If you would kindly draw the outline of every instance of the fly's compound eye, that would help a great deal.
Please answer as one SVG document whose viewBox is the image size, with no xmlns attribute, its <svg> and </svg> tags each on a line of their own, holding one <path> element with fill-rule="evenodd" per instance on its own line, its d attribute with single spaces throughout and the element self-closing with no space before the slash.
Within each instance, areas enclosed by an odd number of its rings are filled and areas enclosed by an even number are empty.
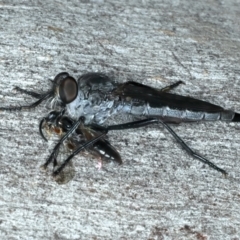
<svg viewBox="0 0 240 240">
<path fill-rule="evenodd" d="M 63 79 L 59 85 L 59 94 L 60 98 L 64 104 L 66 104 L 70 103 L 77 97 L 78 91 L 78 87 L 77 83 L 75 79 L 69 76 L 64 79 Z"/>
<path fill-rule="evenodd" d="M 61 81 L 69 76 L 70 75 L 66 72 L 62 72 L 57 75 L 56 76 L 53 81 L 54 82 L 58 85 Z"/>
</svg>

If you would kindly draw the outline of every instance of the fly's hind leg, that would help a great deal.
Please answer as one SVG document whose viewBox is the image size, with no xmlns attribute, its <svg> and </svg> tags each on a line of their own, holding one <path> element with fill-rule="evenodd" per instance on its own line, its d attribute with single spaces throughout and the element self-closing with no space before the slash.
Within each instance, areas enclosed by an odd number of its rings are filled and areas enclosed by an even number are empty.
<svg viewBox="0 0 240 240">
<path fill-rule="evenodd" d="M 148 119 L 122 124 L 105 127 L 105 130 L 109 131 L 112 130 L 118 130 L 131 129 L 138 128 L 154 124 L 161 124 L 174 138 L 188 154 L 204 163 L 205 164 L 209 165 L 212 168 L 220 172 L 225 176 L 227 176 L 227 172 L 224 170 L 220 168 L 213 163 L 209 161 L 209 160 L 193 151 L 173 130 L 167 123 L 160 120 L 161 119 L 154 118 L 150 118 Z"/>
</svg>

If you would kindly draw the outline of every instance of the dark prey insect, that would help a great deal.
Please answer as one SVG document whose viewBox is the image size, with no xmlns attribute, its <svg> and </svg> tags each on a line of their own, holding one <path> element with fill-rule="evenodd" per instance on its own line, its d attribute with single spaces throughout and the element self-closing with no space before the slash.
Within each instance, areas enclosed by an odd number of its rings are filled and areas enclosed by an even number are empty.
<svg viewBox="0 0 240 240">
<path fill-rule="evenodd" d="M 57 75 L 53 81 L 53 85 L 51 89 L 45 93 L 40 94 L 22 89 L 17 87 L 16 90 L 39 99 L 30 105 L 14 107 L 1 107 L 0 110 L 21 110 L 34 108 L 46 99 L 52 99 L 52 108 L 56 110 L 66 109 L 66 115 L 75 120 L 72 126 L 55 147 L 51 155 L 47 161 L 47 165 L 56 158 L 60 145 L 82 124 L 86 125 L 91 124 L 103 125 L 106 120 L 111 116 L 119 114 L 126 114 L 144 118 L 144 120 L 120 125 L 114 129 L 118 130 L 121 125 L 121 129 L 134 128 L 145 126 L 154 123 L 160 123 L 168 130 L 189 154 L 218 171 L 226 175 L 226 171 L 218 167 L 208 160 L 200 155 L 192 151 L 183 141 L 168 125 L 168 123 L 174 123 L 204 121 L 215 121 L 220 120 L 232 122 L 240 122 L 240 114 L 234 112 L 230 110 L 226 110 L 219 106 L 203 101 L 192 98 L 170 93 L 168 92 L 177 86 L 182 82 L 178 82 L 163 89 L 157 89 L 134 82 L 119 83 L 113 82 L 107 75 L 100 73 L 88 73 L 81 76 L 77 81 L 67 73 L 64 72 Z M 79 152 L 95 143 L 106 134 L 108 130 L 113 130 L 112 126 L 105 126 L 103 132 L 91 140 L 87 141 L 74 152 Z M 58 174 L 64 166 L 58 169 L 54 174 Z"/>
<path fill-rule="evenodd" d="M 70 119 L 69 117 L 63 116 L 63 112 L 52 111 L 48 114 L 49 115 L 41 120 L 39 127 L 40 134 L 43 139 L 47 140 L 43 132 L 47 133 L 49 136 L 53 133 L 61 136 L 65 134 L 69 131 L 74 123 L 74 120 Z M 86 149 L 88 153 L 95 157 L 99 160 L 99 166 L 100 168 L 103 162 L 109 162 L 114 161 L 118 163 L 118 164 L 122 164 L 122 159 L 117 151 L 109 142 L 105 137 L 103 137 L 93 144 Z M 66 138 L 65 144 L 66 148 L 72 152 L 82 145 L 86 142 L 94 138 L 99 135 L 99 127 L 95 126 L 87 126 L 83 124 L 80 124 L 73 134 L 67 140 Z M 57 175 L 58 182 L 63 183 L 67 183 L 68 177 L 72 178 L 75 174 L 70 174 L 68 173 L 63 175 L 63 170 L 61 173 Z M 59 163 L 55 157 L 53 164 L 54 169 L 58 169 Z M 42 168 L 46 169 L 47 165 L 45 163 Z"/>
</svg>

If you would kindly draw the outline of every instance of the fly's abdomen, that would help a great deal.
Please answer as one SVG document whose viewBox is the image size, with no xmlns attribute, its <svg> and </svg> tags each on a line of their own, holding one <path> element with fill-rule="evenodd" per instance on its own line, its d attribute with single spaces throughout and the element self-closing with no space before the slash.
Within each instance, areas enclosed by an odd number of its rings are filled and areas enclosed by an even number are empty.
<svg viewBox="0 0 240 240">
<path fill-rule="evenodd" d="M 152 88 L 138 83 L 132 82 L 128 82 L 121 85 L 113 91 L 114 95 L 119 97 L 122 103 L 123 108 L 122 110 L 127 113 L 134 115 L 149 117 L 154 117 L 159 118 L 167 122 L 175 122 L 177 123 L 187 121 L 215 121 L 219 120 L 240 122 L 240 114 L 234 112 L 230 110 L 226 110 L 220 106 L 210 103 L 206 101 L 200 100 L 186 96 L 183 96 Z"/>
<path fill-rule="evenodd" d="M 234 112 L 230 110 L 223 110 L 222 112 L 218 113 L 205 113 L 205 116 L 203 120 L 212 121 L 218 120 L 227 121 L 232 121 L 235 115 L 235 112 Z"/>
<path fill-rule="evenodd" d="M 221 111 L 217 112 L 198 111 L 194 111 L 186 109 L 173 109 L 169 107 L 152 107 L 148 104 L 147 103 L 143 104 L 137 103 L 129 103 L 124 105 L 124 111 L 129 113 L 133 115 L 149 117 L 156 117 L 166 121 L 175 122 L 180 123 L 178 122 L 193 121 L 215 121 L 219 120 L 226 121 L 232 121 L 234 118 L 235 114 L 236 113 L 230 110 L 226 110 L 222 109 Z"/>
</svg>

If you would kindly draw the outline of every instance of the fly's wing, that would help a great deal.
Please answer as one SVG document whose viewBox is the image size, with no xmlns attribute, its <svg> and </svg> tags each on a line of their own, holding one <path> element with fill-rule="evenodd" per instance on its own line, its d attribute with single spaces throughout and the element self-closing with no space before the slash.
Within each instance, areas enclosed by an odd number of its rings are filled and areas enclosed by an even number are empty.
<svg viewBox="0 0 240 240">
<path fill-rule="evenodd" d="M 122 160 L 120 155 L 118 152 L 106 139 L 102 138 L 100 139 L 90 147 L 87 149 L 91 154 L 103 160 L 108 162 L 113 161 L 119 163 L 117 164 L 122 164 Z M 81 126 L 81 130 L 86 140 L 87 141 L 91 140 L 98 136 L 102 133 L 93 129 L 95 128 L 88 126 L 90 127 L 85 126 Z"/>
<path fill-rule="evenodd" d="M 183 110 L 187 110 L 197 112 L 217 113 L 225 110 L 221 107 L 201 100 L 199 100 L 189 97 L 169 93 L 138 83 L 130 81 L 120 85 L 114 89 L 112 93 L 115 97 L 119 97 L 122 101 L 128 101 L 148 103 L 151 108 L 157 108 L 168 107 L 172 109 Z"/>
</svg>

